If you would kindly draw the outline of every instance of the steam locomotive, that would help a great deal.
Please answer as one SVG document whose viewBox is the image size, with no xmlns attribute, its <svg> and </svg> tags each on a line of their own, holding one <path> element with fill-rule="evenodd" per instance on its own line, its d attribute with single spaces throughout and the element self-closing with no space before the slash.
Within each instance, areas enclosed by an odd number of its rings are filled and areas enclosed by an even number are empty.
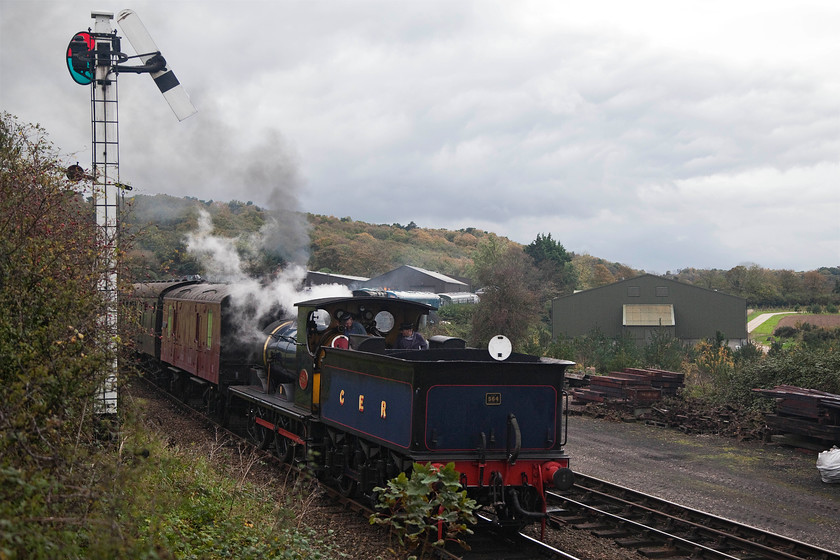
<svg viewBox="0 0 840 560">
<path fill-rule="evenodd" d="M 567 432 L 567 397 L 563 390 L 565 370 L 572 362 L 513 353 L 505 336 L 494 337 L 487 349 L 468 348 L 461 338 L 431 336 L 428 350 L 397 350 L 398 326 L 408 323 L 417 328 L 435 308 L 425 303 L 369 293 L 296 302 L 296 318 L 276 309 L 245 325 L 240 318 L 248 310 L 252 318 L 257 302 L 238 296 L 237 285 L 188 281 L 135 284 L 132 300 L 140 328 L 135 340 L 136 352 L 148 374 L 184 399 L 200 399 L 208 412 L 229 424 L 242 425 L 254 442 L 286 461 L 303 464 L 346 495 L 368 495 L 401 472 L 410 472 L 414 463 L 455 464 L 464 489 L 500 524 L 518 527 L 546 516 L 544 493 L 548 488 L 569 489 L 574 480 L 564 448 Z M 349 314 L 365 327 L 366 335 L 345 333 L 343 318 Z"/>
</svg>

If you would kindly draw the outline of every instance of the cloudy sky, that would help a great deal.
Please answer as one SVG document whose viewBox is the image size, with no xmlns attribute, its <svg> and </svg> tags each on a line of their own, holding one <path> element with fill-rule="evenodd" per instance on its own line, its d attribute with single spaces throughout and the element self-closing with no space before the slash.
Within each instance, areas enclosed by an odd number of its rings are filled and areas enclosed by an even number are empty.
<svg viewBox="0 0 840 560">
<path fill-rule="evenodd" d="M 477 227 L 525 244 L 548 232 L 568 249 L 658 273 L 689 267 L 727 269 L 740 264 L 805 271 L 840 262 L 840 2 L 799 0 L 527 1 L 312 0 L 304 1 L 136 1 L 129 5 L 107 1 L 0 0 L 0 106 L 25 122 L 40 123 L 70 162 L 90 167 L 90 89 L 72 82 L 63 56 L 74 33 L 92 26 L 91 11 L 136 10 L 200 112 L 179 123 L 147 75 L 120 74 L 120 179 L 144 194 L 162 193 L 226 201 L 234 199 L 377 223 L 396 223 L 453 229 Z M 135 54 L 126 40 L 122 51 Z"/>
</svg>

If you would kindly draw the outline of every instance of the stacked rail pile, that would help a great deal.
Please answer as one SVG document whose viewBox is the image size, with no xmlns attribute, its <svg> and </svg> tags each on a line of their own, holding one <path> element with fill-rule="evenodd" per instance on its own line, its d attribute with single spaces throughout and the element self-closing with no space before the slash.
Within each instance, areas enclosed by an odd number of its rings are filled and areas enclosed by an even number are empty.
<svg viewBox="0 0 840 560">
<path fill-rule="evenodd" d="M 835 443 L 840 443 L 840 395 L 786 385 L 781 385 L 771 389 L 753 389 L 754 392 L 776 399 L 776 412 L 765 414 L 765 420 L 769 428 L 776 432 L 796 435 L 823 440 Z"/>
<path fill-rule="evenodd" d="M 620 372 L 611 372 L 606 375 L 592 376 L 589 380 L 589 388 L 572 389 L 571 393 L 576 403 L 599 402 L 619 402 L 640 405 L 646 405 L 660 400 L 663 395 L 675 395 L 678 389 L 683 386 L 684 374 L 662 370 L 631 368 L 627 368 Z"/>
<path fill-rule="evenodd" d="M 684 373 L 673 372 L 665 370 L 653 369 L 625 368 L 624 372 L 629 373 L 642 374 L 650 377 L 652 387 L 659 388 L 663 396 L 675 396 L 680 389 L 683 388 L 685 375 Z"/>
</svg>

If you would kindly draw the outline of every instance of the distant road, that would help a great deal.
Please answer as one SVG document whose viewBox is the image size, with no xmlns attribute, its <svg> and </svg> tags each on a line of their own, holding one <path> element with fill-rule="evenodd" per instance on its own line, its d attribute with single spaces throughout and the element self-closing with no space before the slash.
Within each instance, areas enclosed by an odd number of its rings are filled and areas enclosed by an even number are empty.
<svg viewBox="0 0 840 560">
<path fill-rule="evenodd" d="M 747 328 L 749 333 L 753 332 L 756 328 L 766 321 L 772 316 L 777 315 L 796 314 L 798 312 L 776 312 L 774 313 L 768 313 L 762 314 L 758 316 L 752 320 L 748 322 Z"/>
</svg>

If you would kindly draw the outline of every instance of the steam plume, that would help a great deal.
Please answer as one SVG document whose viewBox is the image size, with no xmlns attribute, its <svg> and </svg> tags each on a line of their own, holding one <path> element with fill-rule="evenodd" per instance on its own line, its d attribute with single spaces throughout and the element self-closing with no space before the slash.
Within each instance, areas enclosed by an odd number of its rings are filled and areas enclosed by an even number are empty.
<svg viewBox="0 0 840 560">
<path fill-rule="evenodd" d="M 250 277 L 243 270 L 240 251 L 253 251 L 257 248 L 266 246 L 266 236 L 278 235 L 281 230 L 273 228 L 250 236 L 246 239 L 220 237 L 212 234 L 213 226 L 211 216 L 204 209 L 199 209 L 198 229 L 186 236 L 187 251 L 196 257 L 211 281 L 230 284 L 232 288 L 231 296 L 231 308 L 236 315 L 234 322 L 240 326 L 240 334 L 246 340 L 260 338 L 262 323 L 268 322 L 266 316 L 276 319 L 293 316 L 295 303 L 309 299 L 334 296 L 350 296 L 352 292 L 344 286 L 333 284 L 303 289 L 303 282 L 306 276 L 306 268 L 300 264 L 292 262 L 267 280 Z"/>
</svg>

